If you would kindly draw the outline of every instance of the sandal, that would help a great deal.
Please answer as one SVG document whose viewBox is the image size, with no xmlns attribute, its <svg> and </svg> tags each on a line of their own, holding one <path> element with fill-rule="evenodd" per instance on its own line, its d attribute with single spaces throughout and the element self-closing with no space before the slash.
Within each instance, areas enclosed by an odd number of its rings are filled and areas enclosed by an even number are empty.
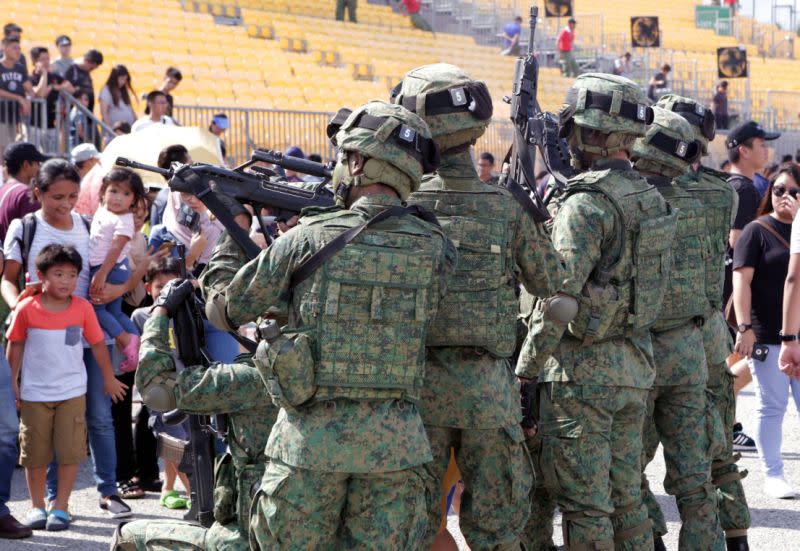
<svg viewBox="0 0 800 551">
<path fill-rule="evenodd" d="M 139 499 L 144 497 L 145 492 L 136 482 L 131 479 L 131 480 L 116 483 L 120 494 L 123 499 Z"/>
<path fill-rule="evenodd" d="M 36 530 L 44 529 L 46 527 L 47 519 L 47 513 L 44 509 L 38 508 L 33 508 L 26 516 L 22 523 L 24 525 L 31 529 Z"/>
<path fill-rule="evenodd" d="M 171 509 L 183 509 L 187 508 L 187 499 L 180 496 L 178 492 L 174 490 L 162 494 L 160 500 L 160 504 L 165 507 Z"/>
<path fill-rule="evenodd" d="M 60 531 L 68 529 L 70 525 L 70 517 L 67 511 L 55 509 L 51 509 L 48 515 L 46 523 L 46 531 Z"/>
</svg>

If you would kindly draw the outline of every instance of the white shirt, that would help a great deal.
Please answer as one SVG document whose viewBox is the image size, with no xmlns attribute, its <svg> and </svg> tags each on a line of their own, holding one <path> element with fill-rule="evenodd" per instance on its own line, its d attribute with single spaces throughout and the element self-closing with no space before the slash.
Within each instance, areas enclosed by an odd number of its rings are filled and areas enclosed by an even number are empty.
<svg viewBox="0 0 800 551">
<path fill-rule="evenodd" d="M 149 115 L 140 118 L 132 125 L 131 132 L 136 132 L 152 126 L 158 124 L 162 124 L 174 126 L 176 124 L 172 118 L 166 115 L 162 117 L 160 121 L 153 121 Z"/>
<path fill-rule="evenodd" d="M 134 218 L 132 212 L 119 215 L 111 212 L 101 204 L 92 219 L 89 244 L 90 250 L 89 263 L 91 267 L 99 266 L 103 264 L 110 249 L 114 237 L 121 236 L 128 237 L 129 239 L 114 262 L 116 264 L 126 259 L 131 247 L 131 239 L 135 233 L 134 226 Z"/>
<path fill-rule="evenodd" d="M 793 222 L 791 231 L 790 244 L 790 254 L 800 254 L 800 216 L 796 216 Z"/>
</svg>

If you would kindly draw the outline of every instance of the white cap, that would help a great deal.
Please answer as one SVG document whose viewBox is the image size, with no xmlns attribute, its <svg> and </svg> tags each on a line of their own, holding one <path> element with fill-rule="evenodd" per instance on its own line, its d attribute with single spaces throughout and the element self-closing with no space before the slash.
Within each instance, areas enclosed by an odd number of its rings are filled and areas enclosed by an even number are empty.
<svg viewBox="0 0 800 551">
<path fill-rule="evenodd" d="M 78 145 L 71 150 L 71 162 L 74 163 L 83 162 L 93 158 L 100 158 L 100 154 L 94 145 L 90 143 L 83 143 Z"/>
</svg>

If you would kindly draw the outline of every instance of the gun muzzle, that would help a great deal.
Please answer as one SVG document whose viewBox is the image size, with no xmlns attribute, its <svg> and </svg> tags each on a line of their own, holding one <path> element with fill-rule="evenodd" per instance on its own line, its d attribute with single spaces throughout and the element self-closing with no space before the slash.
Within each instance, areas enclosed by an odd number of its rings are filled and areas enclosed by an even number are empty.
<svg viewBox="0 0 800 551">
<path fill-rule="evenodd" d="M 122 157 L 117 157 L 115 163 L 117 166 L 157 173 L 166 178 L 170 178 L 170 171 L 156 166 L 148 165 L 141 163 Z"/>
</svg>

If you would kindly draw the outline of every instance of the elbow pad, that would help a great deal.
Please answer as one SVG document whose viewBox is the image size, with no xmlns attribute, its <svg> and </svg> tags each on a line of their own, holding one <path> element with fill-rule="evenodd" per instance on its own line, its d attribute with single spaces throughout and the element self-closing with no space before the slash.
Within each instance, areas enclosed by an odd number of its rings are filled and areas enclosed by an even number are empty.
<svg viewBox="0 0 800 551">
<path fill-rule="evenodd" d="M 149 383 L 142 389 L 141 393 L 143 403 L 149 408 L 154 411 L 161 412 L 165 412 L 173 410 L 177 408 L 176 398 L 174 390 L 176 385 L 176 376 L 174 372 L 169 373 L 163 373 L 153 377 Z"/>
<path fill-rule="evenodd" d="M 566 324 L 570 323 L 577 315 L 578 311 L 578 303 L 576 299 L 570 296 L 561 294 L 557 294 L 553 296 L 545 299 L 545 311 L 551 319 Z"/>
</svg>

